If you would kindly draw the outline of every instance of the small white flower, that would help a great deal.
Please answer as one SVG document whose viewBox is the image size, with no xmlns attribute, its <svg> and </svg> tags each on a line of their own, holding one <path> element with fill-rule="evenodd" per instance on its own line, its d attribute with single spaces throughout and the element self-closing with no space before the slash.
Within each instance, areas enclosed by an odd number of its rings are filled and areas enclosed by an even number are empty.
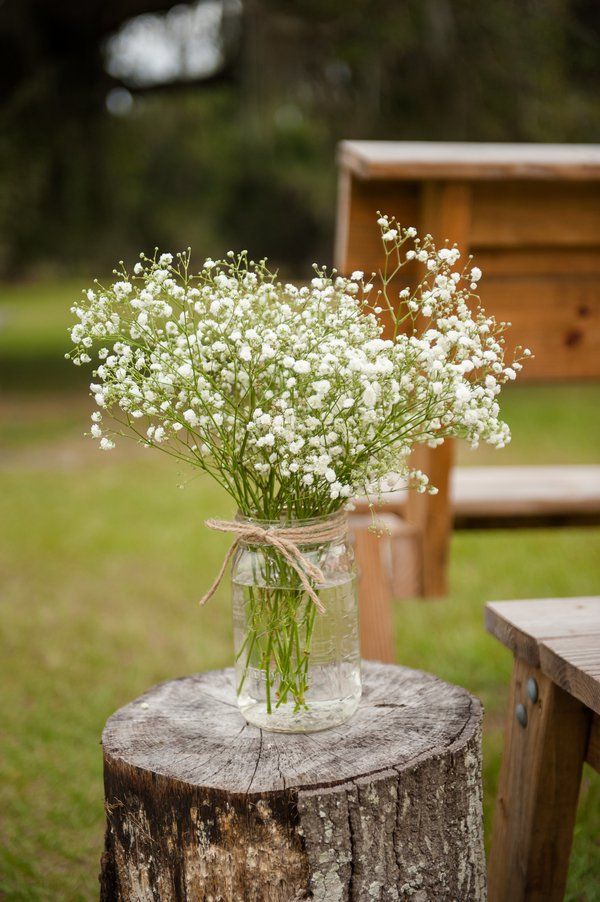
<svg viewBox="0 0 600 902">
<path fill-rule="evenodd" d="M 193 428 L 197 426 L 199 422 L 197 415 L 194 410 L 190 408 L 183 413 L 183 417 L 188 424 Z"/>
<path fill-rule="evenodd" d="M 115 446 L 115 442 L 105 437 L 100 440 L 100 448 L 105 451 L 112 450 Z"/>
<path fill-rule="evenodd" d="M 435 448 L 446 436 L 464 435 L 473 447 L 484 442 L 503 448 L 511 434 L 500 418 L 498 396 L 505 383 L 518 375 L 526 350 L 514 362 L 507 356 L 502 335 L 505 325 L 487 317 L 473 296 L 481 271 L 454 272 L 460 250 L 447 244 L 437 250 L 430 235 L 419 240 L 413 227 L 403 228 L 392 218 L 377 214 L 386 250 L 401 267 L 416 257 L 432 274 L 411 290 L 396 283 L 376 286 L 368 307 L 360 288 L 365 273 L 356 269 L 349 278 L 315 267 L 314 279 L 301 287 L 276 282 L 263 263 L 253 264 L 246 254 L 206 261 L 200 273 L 187 277 L 172 265 L 173 255 L 165 254 L 136 263 L 131 283 L 122 274 L 110 289 L 93 288 L 72 311 L 78 319 L 71 332 L 74 347 L 69 356 L 77 366 L 96 356 L 95 382 L 89 387 L 99 409 L 110 408 L 134 421 L 150 418 L 145 447 L 163 447 L 176 436 L 181 456 L 196 465 L 200 454 L 210 460 L 216 474 L 239 465 L 241 497 L 266 497 L 276 483 L 282 505 L 293 505 L 301 487 L 303 510 L 337 508 L 369 486 L 384 486 L 383 476 L 392 471 L 427 492 L 427 476 L 410 477 L 409 447 L 417 440 Z M 408 331 L 400 327 L 388 341 L 378 316 L 389 296 L 400 322 L 408 317 Z M 91 433 L 106 451 L 114 444 L 102 434 L 100 410 L 92 416 Z"/>
</svg>

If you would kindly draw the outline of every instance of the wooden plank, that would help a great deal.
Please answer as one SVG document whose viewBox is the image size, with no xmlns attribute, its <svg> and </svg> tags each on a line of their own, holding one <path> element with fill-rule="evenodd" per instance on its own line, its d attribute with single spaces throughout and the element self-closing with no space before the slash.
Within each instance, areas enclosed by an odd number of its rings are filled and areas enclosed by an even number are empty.
<svg viewBox="0 0 600 902">
<path fill-rule="evenodd" d="M 359 600 L 361 656 L 367 659 L 391 663 L 395 660 L 395 655 L 393 631 L 391 569 L 389 540 L 387 535 L 379 536 L 371 531 L 372 517 L 366 516 L 351 516 L 349 523 L 350 535 L 353 542 L 358 575 L 358 590 Z M 385 524 L 390 531 L 394 528 L 393 518 Z"/>
<path fill-rule="evenodd" d="M 366 183 L 354 178 L 348 179 L 341 175 L 339 183 L 334 266 L 341 272 L 346 274 L 358 268 L 369 274 L 380 269 L 385 259 L 377 219 L 377 210 L 397 217 L 404 226 L 417 226 L 419 214 L 419 189 L 417 185 L 387 181 L 376 183 Z"/>
<path fill-rule="evenodd" d="M 416 529 L 421 538 L 421 565 L 419 581 L 423 588 L 423 596 L 428 597 L 438 597 L 447 593 L 447 563 L 449 554 L 452 514 L 449 498 L 449 484 L 454 452 L 454 442 L 448 439 L 443 445 L 435 449 L 431 449 L 423 445 L 417 446 L 412 453 L 411 462 L 412 466 L 427 473 L 431 482 L 438 490 L 437 495 L 421 494 L 413 491 L 408 494 L 405 508 L 407 522 Z"/>
<path fill-rule="evenodd" d="M 600 145 L 586 144 L 564 144 L 448 142 L 372 141 L 342 141 L 338 148 L 338 164 L 364 179 L 528 179 L 535 180 L 562 179 L 570 181 L 600 179 Z"/>
<path fill-rule="evenodd" d="M 434 449 L 421 445 L 414 449 L 411 463 L 416 468 L 424 471 L 438 490 L 437 495 L 410 493 L 407 500 L 406 511 L 407 521 L 418 529 L 422 537 L 422 572 L 421 581 L 425 597 L 443 596 L 447 590 L 447 567 L 452 521 L 450 498 L 450 476 L 454 455 L 454 443 L 448 439 L 442 446 Z M 423 184 L 420 215 L 420 233 L 430 232 L 438 244 L 448 238 L 457 243 L 463 254 L 467 256 L 471 211 L 471 190 L 468 184 L 459 182 L 451 183 L 432 182 Z"/>
<path fill-rule="evenodd" d="M 575 697 L 596 713 L 600 715 L 600 632 L 587 632 L 583 635 L 563 637 L 545 640 L 540 645 L 540 667 L 555 683 Z"/>
<path fill-rule="evenodd" d="M 582 248 L 591 247 L 597 248 L 600 244 L 600 182 L 563 183 L 557 182 L 551 184 L 532 181 L 519 181 L 487 182 L 473 183 L 473 207 L 471 240 L 475 253 L 481 248 L 548 248 L 554 246 Z"/>
<path fill-rule="evenodd" d="M 526 277 L 534 278 L 538 277 L 562 279 L 566 282 L 572 280 L 575 274 L 579 277 L 600 277 L 600 254 L 598 247 L 574 248 L 540 246 L 536 247 L 502 248 L 492 247 L 477 247 L 474 252 L 477 256 L 476 262 L 483 272 L 481 286 L 483 291 L 488 279 L 492 277 L 506 279 Z"/>
<path fill-rule="evenodd" d="M 402 599 L 419 597 L 423 595 L 422 575 L 422 561 L 421 536 L 413 526 L 401 518 L 396 516 L 398 526 L 394 534 L 390 536 L 391 566 L 391 582 L 393 599 Z"/>
<path fill-rule="evenodd" d="M 517 657 L 514 666 L 506 724 L 504 751 L 495 810 L 488 876 L 489 902 L 563 902 L 583 762 L 588 740 L 590 713 L 582 704 L 558 687 L 542 673 Z M 529 678 L 536 679 L 539 697 L 535 703 L 529 699 L 525 687 Z M 525 727 L 515 717 L 516 704 L 523 705 L 527 720 Z"/>
<path fill-rule="evenodd" d="M 520 658 L 537 668 L 540 664 L 539 643 L 556 638 L 584 635 L 589 632 L 600 632 L 600 596 L 589 596 L 585 597 L 488 602 L 485 607 L 485 623 L 486 629 Z"/>
<path fill-rule="evenodd" d="M 451 490 L 454 517 L 480 519 L 488 518 L 549 516 L 600 513 L 600 466 L 547 466 L 463 467 L 455 468 L 452 475 Z"/>
<path fill-rule="evenodd" d="M 600 715 L 593 714 L 586 754 L 586 762 L 600 774 Z"/>
<path fill-rule="evenodd" d="M 600 523 L 600 466 L 568 466 L 545 467 L 517 466 L 456 467 L 451 471 L 450 494 L 455 528 L 480 528 L 492 525 L 496 528 L 507 524 L 525 527 L 560 522 L 564 524 Z M 404 517 L 407 501 L 407 490 L 399 490 L 385 494 L 376 510 Z M 368 500 L 359 498 L 355 502 L 358 513 L 368 510 Z"/>
<path fill-rule="evenodd" d="M 512 323 L 506 334 L 506 350 L 509 359 L 516 345 L 531 348 L 535 356 L 526 362 L 518 381 L 535 381 L 555 379 L 600 379 L 600 275 L 582 277 L 575 271 L 570 278 L 563 278 L 525 275 L 484 277 L 481 286 L 481 294 L 487 308 L 497 320 Z"/>
</svg>

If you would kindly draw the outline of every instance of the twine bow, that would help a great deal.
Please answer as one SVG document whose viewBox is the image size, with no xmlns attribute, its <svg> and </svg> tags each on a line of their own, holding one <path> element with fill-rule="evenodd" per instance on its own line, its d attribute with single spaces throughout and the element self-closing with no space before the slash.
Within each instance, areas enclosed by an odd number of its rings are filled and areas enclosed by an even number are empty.
<svg viewBox="0 0 600 902">
<path fill-rule="evenodd" d="M 260 545 L 269 545 L 278 550 L 298 574 L 303 587 L 320 612 L 324 613 L 325 609 L 311 582 L 318 584 L 326 582 L 321 568 L 311 562 L 300 549 L 300 545 L 331 541 L 339 536 L 341 527 L 345 520 L 345 514 L 340 514 L 318 523 L 305 526 L 283 527 L 263 526 L 257 523 L 211 519 L 204 522 L 207 527 L 216 531 L 234 533 L 236 537 L 225 557 L 222 566 L 213 583 L 200 602 L 202 606 L 214 595 L 224 575 L 229 562 L 238 546 L 241 542 Z"/>
</svg>

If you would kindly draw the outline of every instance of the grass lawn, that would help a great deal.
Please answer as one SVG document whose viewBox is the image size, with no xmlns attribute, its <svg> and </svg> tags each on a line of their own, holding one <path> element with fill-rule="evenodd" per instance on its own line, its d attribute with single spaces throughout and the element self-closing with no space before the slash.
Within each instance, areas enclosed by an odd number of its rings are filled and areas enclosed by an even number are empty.
<svg viewBox="0 0 600 902">
<path fill-rule="evenodd" d="M 103 820 L 100 733 L 107 715 L 156 682 L 198 670 L 228 665 L 232 658 L 228 595 L 225 585 L 204 610 L 195 604 L 219 566 L 229 538 L 202 528 L 204 517 L 232 513 L 228 499 L 204 478 L 191 478 L 167 458 L 131 446 L 104 456 L 79 435 L 87 425 L 85 397 L 66 391 L 41 391 L 45 370 L 34 366 L 59 348 L 64 333 L 48 314 L 48 307 L 63 302 L 62 290 L 38 300 L 51 337 L 39 340 L 26 393 L 10 391 L 0 403 L 0 563 L 2 630 L 0 717 L 3 753 L 0 757 L 0 895 L 13 900 L 84 900 L 97 898 L 97 874 L 102 845 Z M 498 772 L 511 657 L 483 628 L 482 606 L 486 599 L 598 593 L 600 570 L 598 529 L 463 533 L 453 539 L 450 597 L 440 602 L 399 602 L 395 609 L 397 657 L 400 663 L 432 671 L 475 692 L 485 703 L 484 765 L 486 826 L 488 831 Z M 514 444 L 502 454 L 460 454 L 464 462 L 597 462 L 600 448 L 599 388 L 515 388 L 507 394 L 506 415 L 514 430 Z M 600 776 L 585 770 L 566 899 L 600 901 Z M 19 378 L 19 343 L 29 348 L 13 295 L 0 308 L 0 356 L 12 347 L 10 373 Z M 12 309 L 12 339 L 1 335 Z"/>
</svg>

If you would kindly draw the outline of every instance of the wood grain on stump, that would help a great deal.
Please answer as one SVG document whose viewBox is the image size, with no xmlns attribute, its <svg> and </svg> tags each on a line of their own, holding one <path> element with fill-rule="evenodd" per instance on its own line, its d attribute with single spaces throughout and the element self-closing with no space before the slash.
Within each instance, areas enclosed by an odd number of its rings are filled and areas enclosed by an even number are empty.
<svg viewBox="0 0 600 902">
<path fill-rule="evenodd" d="M 197 900 L 201 902 L 291 902 L 295 900 L 409 900 L 416 902 L 485 900 L 485 870 L 482 828 L 481 777 L 481 704 L 467 692 L 425 673 L 366 661 L 363 665 L 364 693 L 359 709 L 347 724 L 320 733 L 293 735 L 270 733 L 246 724 L 235 705 L 232 670 L 212 672 L 163 683 L 115 713 L 108 721 L 103 735 L 107 828 L 101 878 L 102 900 Z"/>
</svg>

